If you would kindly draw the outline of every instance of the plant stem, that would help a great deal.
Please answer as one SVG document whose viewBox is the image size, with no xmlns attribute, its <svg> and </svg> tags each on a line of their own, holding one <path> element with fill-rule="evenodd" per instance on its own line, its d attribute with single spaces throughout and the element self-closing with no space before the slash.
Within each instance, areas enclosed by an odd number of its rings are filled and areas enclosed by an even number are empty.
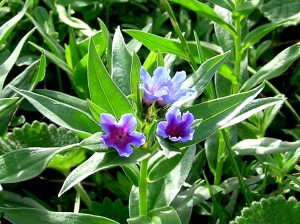
<svg viewBox="0 0 300 224">
<path fill-rule="evenodd" d="M 182 45 L 183 45 L 184 51 L 190 63 L 193 70 L 196 71 L 197 69 L 197 65 L 186 42 L 184 37 L 181 31 L 175 16 L 170 5 L 167 0 L 163 0 L 163 3 L 167 12 L 168 13 L 172 24 L 174 29 L 180 40 Z"/>
<path fill-rule="evenodd" d="M 233 94 L 238 93 L 239 89 L 239 83 L 241 71 L 242 54 L 241 49 L 241 25 L 240 16 L 238 16 L 235 21 L 235 25 L 236 35 L 234 39 L 235 41 L 235 68 L 234 68 L 237 81 L 236 83 L 233 83 L 233 87 L 232 92 Z"/>
<path fill-rule="evenodd" d="M 234 171 L 235 171 L 238 178 L 239 182 L 241 186 L 241 189 L 243 193 L 248 206 L 250 206 L 253 200 L 252 197 L 251 192 L 248 187 L 243 178 L 239 170 L 239 168 L 234 157 L 233 151 L 232 151 L 229 140 L 224 130 L 221 130 L 222 132 L 223 137 L 225 141 L 226 145 L 228 149 L 228 154 L 233 166 Z"/>
<path fill-rule="evenodd" d="M 218 155 L 217 160 L 216 173 L 214 179 L 214 185 L 219 186 L 221 182 L 222 173 L 224 161 L 224 160 L 225 142 L 221 131 L 217 131 L 217 132 L 219 138 Z"/>
<path fill-rule="evenodd" d="M 147 168 L 149 157 L 141 161 L 140 167 L 140 171 L 139 190 L 139 208 L 140 216 L 147 216 L 147 190 L 148 186 L 147 175 Z"/>
</svg>

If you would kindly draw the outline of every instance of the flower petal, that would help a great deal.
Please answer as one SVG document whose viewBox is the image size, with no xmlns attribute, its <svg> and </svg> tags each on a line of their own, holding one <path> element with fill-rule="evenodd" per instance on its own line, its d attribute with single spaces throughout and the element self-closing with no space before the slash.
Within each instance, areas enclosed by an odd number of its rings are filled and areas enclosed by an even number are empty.
<svg viewBox="0 0 300 224">
<path fill-rule="evenodd" d="M 136 119 L 133 115 L 134 114 L 125 114 L 121 116 L 119 123 L 119 125 L 123 128 L 124 132 L 129 132 L 133 131 L 133 130 L 137 124 L 137 120 Z"/>
<path fill-rule="evenodd" d="M 161 137 L 166 138 L 168 137 L 168 133 L 167 135 L 166 130 L 168 123 L 167 121 L 162 121 L 164 122 L 159 122 L 157 126 L 156 133 L 158 135 L 163 136 Z"/>
<path fill-rule="evenodd" d="M 102 130 L 106 132 L 110 132 L 112 126 L 113 126 L 117 124 L 116 118 L 110 114 L 104 113 L 103 112 L 100 116 L 100 124 L 102 128 Z"/>
<path fill-rule="evenodd" d="M 139 132 L 133 131 L 132 133 L 131 131 L 129 138 L 130 136 L 130 144 L 136 146 L 140 146 L 144 144 L 145 144 L 146 138 L 147 137 L 143 136 L 145 135 Z"/>
</svg>

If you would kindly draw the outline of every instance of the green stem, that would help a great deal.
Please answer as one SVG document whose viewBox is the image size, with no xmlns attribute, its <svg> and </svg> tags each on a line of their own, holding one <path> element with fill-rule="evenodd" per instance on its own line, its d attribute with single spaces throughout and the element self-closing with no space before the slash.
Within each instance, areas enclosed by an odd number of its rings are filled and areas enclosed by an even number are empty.
<svg viewBox="0 0 300 224">
<path fill-rule="evenodd" d="M 221 182 L 222 173 L 224 161 L 224 160 L 225 142 L 221 131 L 218 131 L 217 133 L 219 138 L 218 155 L 217 160 L 216 173 L 214 179 L 214 185 L 219 186 Z"/>
<path fill-rule="evenodd" d="M 85 203 L 88 208 L 88 209 L 92 209 L 91 206 L 91 201 L 88 195 L 80 183 L 79 183 L 73 187 L 75 188 L 75 189 L 80 195 L 81 200 Z M 61 171 L 66 177 L 68 176 L 70 172 L 68 171 Z"/>
<path fill-rule="evenodd" d="M 140 216 L 147 216 L 147 190 L 148 186 L 147 175 L 147 168 L 149 157 L 148 158 L 141 161 L 140 167 L 140 171 L 139 190 L 139 208 Z"/>
<path fill-rule="evenodd" d="M 232 93 L 238 93 L 239 89 L 239 83 L 241 71 L 242 54 L 241 49 L 241 25 L 240 16 L 238 16 L 235 21 L 235 25 L 236 35 L 234 39 L 235 41 L 235 68 L 234 68 L 237 81 L 236 83 L 233 83 L 233 86 Z"/>
<path fill-rule="evenodd" d="M 252 197 L 251 192 L 244 180 L 239 170 L 239 168 L 234 157 L 233 151 L 232 151 L 230 143 L 228 138 L 224 130 L 221 130 L 222 132 L 223 137 L 225 141 L 226 145 L 228 149 L 228 154 L 230 159 L 233 166 L 234 171 L 235 171 L 239 181 L 240 185 L 241 185 L 241 189 L 243 193 L 248 206 L 250 206 L 253 200 Z"/>
<path fill-rule="evenodd" d="M 59 88 L 60 92 L 63 92 L 63 87 L 61 75 L 60 70 L 56 65 L 56 67 L 58 78 Z"/>
<path fill-rule="evenodd" d="M 181 31 L 175 16 L 172 10 L 170 5 L 167 0 L 163 0 L 163 3 L 167 12 L 168 13 L 172 24 L 174 29 L 180 40 L 182 44 L 186 55 L 194 71 L 198 70 L 197 69 L 197 65 L 186 42 L 184 37 Z"/>
</svg>

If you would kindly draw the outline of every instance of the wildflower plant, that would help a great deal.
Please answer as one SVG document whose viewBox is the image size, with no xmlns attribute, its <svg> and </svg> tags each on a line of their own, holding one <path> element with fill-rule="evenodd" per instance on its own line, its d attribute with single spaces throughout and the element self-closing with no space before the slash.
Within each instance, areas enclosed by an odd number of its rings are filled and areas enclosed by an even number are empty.
<svg viewBox="0 0 300 224">
<path fill-rule="evenodd" d="M 285 100 L 283 96 L 257 98 L 265 86 L 264 80 L 280 75 L 299 55 L 299 44 L 295 44 L 281 53 L 249 78 L 247 68 L 247 50 L 269 32 L 284 23 L 283 21 L 257 28 L 249 33 L 244 19 L 257 7 L 259 1 L 250 4 L 246 1 L 212 1 L 215 5 L 214 10 L 207 5 L 194 0 L 189 1 L 173 0 L 174 3 L 179 4 L 213 21 L 216 34 L 220 47 L 210 43 L 201 43 L 196 33 L 192 42 L 187 42 L 168 1 L 162 0 L 163 4 L 171 20 L 173 28 L 180 40 L 160 36 L 143 31 L 137 30 L 124 31 L 135 39 L 126 44 L 119 26 L 111 38 L 106 25 L 102 20 L 98 20 L 101 32 L 95 31 L 85 24 L 67 15 L 64 7 L 59 4 L 55 6 L 61 19 L 71 27 L 69 43 L 63 48 L 30 14 L 26 16 L 45 40 L 47 49 L 30 41 L 32 47 L 41 50 L 42 54 L 34 81 L 23 85 L 16 85 L 17 81 L 12 82 L 2 89 L 8 71 L 7 65 L 12 66 L 11 60 L 7 60 L 0 68 L 6 73 L 0 73 L 0 108 L 8 109 L 13 103 L 14 107 L 7 117 L 0 112 L 1 118 L 7 119 L 0 126 L 1 135 L 4 135 L 11 118 L 17 109 L 16 101 L 24 98 L 36 108 L 42 115 L 61 127 L 71 131 L 77 137 L 77 141 L 59 146 L 47 147 L 29 146 L 0 155 L 0 184 L 15 183 L 31 179 L 41 174 L 47 167 L 56 168 L 66 177 L 58 194 L 59 198 L 73 188 L 90 213 L 95 209 L 93 202 L 81 183 L 84 179 L 111 168 L 118 168 L 130 189 L 128 193 L 128 223 L 188 223 L 194 206 L 203 204 L 210 216 L 213 223 L 226 223 L 234 212 L 220 209 L 220 204 L 224 195 L 233 192 L 230 201 L 236 202 L 239 187 L 244 198 L 243 203 L 249 206 L 253 200 L 253 194 L 248 185 L 263 181 L 264 175 L 257 174 L 252 178 L 245 178 L 239 168 L 235 152 L 241 155 L 254 155 L 263 164 L 271 164 L 273 176 L 278 171 L 274 165 L 277 157 L 267 163 L 262 155 L 270 153 L 280 153 L 295 149 L 299 144 L 285 143 L 274 149 L 274 139 L 250 140 L 250 144 L 238 144 L 238 127 L 248 133 L 252 125 L 238 126 L 242 122 L 248 119 L 256 122 L 258 127 L 262 127 L 254 117 L 259 112 L 264 113 L 263 134 Z M 66 223 L 66 219 L 77 223 L 118 223 L 112 219 L 103 216 L 80 213 L 80 200 L 75 200 L 74 213 L 49 211 L 41 206 L 11 207 L 6 206 L 6 198 L 0 194 L 0 216 L 17 224 L 25 221 L 45 223 Z M 45 77 L 46 65 L 46 57 L 66 74 L 74 92 L 74 96 L 58 91 L 34 88 Z M 285 173 L 281 175 L 279 190 L 282 190 L 282 181 L 298 160 L 299 149 L 280 158 L 284 161 L 291 157 L 289 166 Z M 180 57 L 190 67 L 185 71 L 182 66 L 178 71 L 166 61 Z M 142 64 L 137 52 L 141 46 L 138 40 L 151 51 Z M 70 156 L 66 156 L 69 165 L 64 169 L 50 161 L 60 161 L 65 155 L 75 155 L 75 159 Z M 213 186 L 206 177 L 203 167 L 206 162 L 213 177 Z M 229 170 L 236 175 L 235 179 L 228 179 L 221 183 L 225 170 Z M 85 39 L 76 40 L 74 30 L 78 28 L 80 35 L 90 35 Z M 34 31 L 30 31 L 22 40 L 22 46 L 26 38 Z M 291 17 L 284 20 L 286 22 L 295 19 Z M 10 31 L 6 31 L 2 27 L 2 31 L 8 35 Z M 22 18 L 28 4 L 21 13 Z M 17 59 L 17 53 L 13 53 L 13 58 Z M 224 35 L 229 42 L 223 42 Z M 235 185 L 229 184 L 231 180 L 235 181 Z M 288 58 L 284 63 L 281 58 Z M 197 170 L 200 162 L 202 168 Z M 206 203 L 209 198 L 212 203 Z"/>
</svg>

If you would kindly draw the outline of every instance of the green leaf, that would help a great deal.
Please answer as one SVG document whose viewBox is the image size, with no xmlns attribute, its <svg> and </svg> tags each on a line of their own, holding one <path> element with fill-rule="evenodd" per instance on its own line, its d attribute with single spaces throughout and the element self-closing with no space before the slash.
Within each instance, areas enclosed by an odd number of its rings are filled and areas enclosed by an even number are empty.
<svg viewBox="0 0 300 224">
<path fill-rule="evenodd" d="M 8 133 L 3 140 L 11 147 L 14 149 L 18 149 L 32 147 L 59 147 L 77 143 L 80 141 L 79 137 L 77 136 L 71 131 L 61 127 L 57 128 L 54 124 L 47 125 L 46 123 L 40 123 L 39 121 L 35 121 L 31 124 L 26 123 L 20 128 L 14 128 L 12 132 Z"/>
<path fill-rule="evenodd" d="M 242 20 L 243 19 L 247 16 L 257 7 L 261 0 L 249 0 L 247 1 L 242 1 L 240 5 L 234 10 L 232 14 L 232 18 L 235 20 L 238 19 Z"/>
<path fill-rule="evenodd" d="M 161 51 L 163 53 L 169 53 L 177 56 L 185 60 L 189 60 L 180 41 L 176 40 L 168 39 L 152 34 L 141 31 L 135 30 L 125 30 L 126 33 L 143 43 L 147 48 L 153 52 Z M 217 55 L 211 50 L 221 51 L 218 46 L 217 50 L 215 46 L 205 42 L 201 42 L 202 49 L 207 60 L 208 59 Z M 230 80 L 234 81 L 236 78 L 231 68 L 228 65 L 224 64 L 219 68 L 218 72 Z M 193 57 L 196 62 L 200 64 L 200 59 L 198 53 L 197 44 L 193 42 L 191 43 L 187 43 Z M 152 73 L 146 65 L 145 67 L 149 73 Z"/>
<path fill-rule="evenodd" d="M 88 111 L 87 104 L 86 102 L 74 97 L 69 96 L 65 94 L 59 92 L 49 91 L 39 91 L 42 92 L 50 93 L 49 96 L 18 89 L 13 87 L 10 88 L 14 89 L 18 93 L 29 101 L 38 111 L 51 120 L 55 123 L 59 125 L 68 129 L 72 130 L 80 136 L 80 137 L 85 138 L 91 135 L 91 133 L 99 132 L 100 128 L 99 124 L 93 119 Z"/>
<path fill-rule="evenodd" d="M 202 119 L 200 126 L 195 131 L 193 140 L 182 143 L 176 144 L 180 147 L 194 144 L 203 140 L 225 125 L 238 114 L 240 110 L 253 101 L 253 100 L 262 90 L 264 86 L 262 85 L 248 92 L 236 94 L 202 103 L 183 109 L 183 112 L 188 111 L 194 115 L 195 119 Z"/>
<path fill-rule="evenodd" d="M 184 1 L 186 0 L 172 0 L 172 1 L 180 4 L 185 7 L 186 7 L 204 17 L 207 18 L 212 21 L 223 27 L 223 28 L 227 30 L 234 36 L 236 35 L 236 33 L 234 29 L 231 25 L 227 23 L 223 20 L 215 13 L 213 9 L 212 9 L 207 5 L 198 1 L 194 0 Z"/>
<path fill-rule="evenodd" d="M 125 221 L 128 217 L 128 209 L 126 205 L 125 207 L 120 199 L 118 199 L 113 202 L 107 197 L 105 197 L 102 203 L 92 202 L 91 205 L 91 209 L 85 209 L 81 210 L 82 213 L 86 213 L 94 215 L 106 217 L 119 222 L 120 223 L 126 223 L 126 221 Z"/>
<path fill-rule="evenodd" d="M 276 0 L 269 0 L 271 1 L 263 2 L 264 3 L 259 8 L 263 15 L 268 18 L 271 22 L 275 23 L 284 20 L 289 17 L 290 17 L 299 13 L 300 9 L 299 1 L 297 0 L 280 1 Z M 299 19 L 296 19 L 284 24 L 284 26 L 295 25 L 299 24 Z"/>
<path fill-rule="evenodd" d="M 246 139 L 239 142 L 232 147 L 232 151 L 233 149 L 237 154 L 242 155 L 259 155 L 270 154 L 286 152 L 292 150 L 294 150 L 300 147 L 300 140 L 298 141 L 293 142 L 283 141 L 279 139 L 264 137 L 266 138 L 254 139 Z"/>
<path fill-rule="evenodd" d="M 136 40 L 134 39 L 131 40 L 131 41 L 127 43 L 126 47 L 127 47 L 129 53 L 132 54 L 135 52 L 139 52 L 137 51 L 141 48 L 142 44 Z M 147 32 L 152 28 L 152 24 L 149 24 L 143 28 L 142 31 Z"/>
<path fill-rule="evenodd" d="M 184 181 L 185 181 L 190 171 L 193 161 L 195 155 L 196 147 L 197 146 L 193 145 L 187 150 L 180 162 L 176 165 L 174 169 L 170 172 L 163 178 L 157 181 L 148 184 L 148 196 L 147 207 L 149 211 L 153 209 L 160 208 L 165 206 L 169 206 L 180 190 Z M 130 194 L 129 203 L 129 209 L 130 217 L 134 218 L 139 216 L 139 203 L 138 188 L 133 187 Z"/>
<path fill-rule="evenodd" d="M 129 219 L 127 220 L 129 224 L 141 224 L 139 223 L 147 224 L 160 223 L 164 223 L 181 224 L 181 222 L 178 215 L 176 211 L 173 207 L 169 206 L 165 206 L 167 207 L 163 207 L 151 210 L 148 214 L 148 216 L 143 216 L 135 218 Z"/>
<path fill-rule="evenodd" d="M 222 128 L 225 128 L 233 125 L 245 120 L 255 114 L 262 110 L 270 108 L 274 106 L 277 107 L 277 106 L 280 108 L 285 99 L 279 96 L 280 97 L 269 97 L 257 99 L 255 99 L 250 103 L 247 105 L 245 105 L 235 117 L 224 125 Z M 264 124 L 259 124 L 262 125 Z"/>
<path fill-rule="evenodd" d="M 151 157 L 148 163 L 147 176 L 149 182 L 154 182 L 162 178 L 168 174 L 181 160 L 187 151 L 186 147 L 180 154 L 177 153 L 176 155 L 170 158 L 167 158 L 162 151 L 159 150 L 158 152 Z M 191 150 L 190 147 L 188 150 Z"/>
<path fill-rule="evenodd" d="M 59 58 L 59 59 L 63 59 L 65 55 L 65 52 L 62 46 L 60 46 L 58 42 L 53 39 L 50 35 L 48 35 L 44 28 L 43 28 L 27 13 L 26 12 L 26 16 L 31 20 L 33 24 L 37 29 L 39 33 L 40 33 L 43 38 L 43 39 L 51 50 L 55 56 Z"/>
<path fill-rule="evenodd" d="M 22 49 L 25 42 L 30 35 L 34 32 L 35 28 L 34 28 L 26 34 L 19 42 L 15 49 L 14 50 L 4 63 L 0 65 L 0 93 L 1 93 L 3 88 L 4 82 L 8 74 L 15 63 Z"/>
<path fill-rule="evenodd" d="M 129 158 L 120 157 L 115 150 L 104 152 L 99 153 L 95 153 L 87 160 L 72 171 L 66 179 L 59 193 L 59 196 L 84 179 L 92 174 L 101 170 L 106 169 L 117 166 L 129 164 L 137 162 L 142 160 L 148 157 L 149 153 L 142 149 L 135 148 L 132 154 Z"/>
<path fill-rule="evenodd" d="M 47 209 L 33 199 L 29 197 L 22 197 L 22 196 L 12 192 L 7 191 L 3 191 L 3 198 L 7 207 L 14 207 L 12 208 L 20 207 L 35 208 L 43 210 L 45 210 Z M 50 207 L 49 209 L 51 209 L 52 208 L 49 206 L 46 207 Z"/>
<path fill-rule="evenodd" d="M 120 118 L 123 114 L 128 113 L 133 113 L 132 108 L 128 100 L 111 78 L 104 66 L 96 51 L 95 46 L 93 39 L 91 39 L 89 45 L 88 68 L 88 80 L 89 88 L 91 96 L 91 100 L 97 105 L 104 109 L 104 110 L 118 118 Z"/>
<path fill-rule="evenodd" d="M 138 187 L 140 175 L 139 169 L 136 164 L 132 163 L 133 164 L 129 164 L 123 165 L 121 166 L 124 172 L 128 178 L 134 186 Z"/>
<path fill-rule="evenodd" d="M 300 208 L 299 204 L 295 198 L 291 197 L 287 200 L 285 200 L 284 196 L 280 195 L 276 197 L 264 198 L 257 202 L 253 202 L 250 206 L 243 209 L 241 216 L 236 217 L 235 220 L 230 222 L 230 224 L 254 224 L 258 223 L 263 224 L 275 223 L 286 224 L 297 223 L 300 218 Z"/>
<path fill-rule="evenodd" d="M 243 39 L 242 44 L 241 52 L 244 52 L 245 50 L 259 41 L 267 34 L 276 28 L 280 26 L 285 23 L 294 19 L 294 17 L 290 17 L 282 21 L 274 23 L 271 23 L 260 26 L 253 30 Z"/>
<path fill-rule="evenodd" d="M 137 96 L 140 91 L 139 86 L 140 82 L 140 75 L 141 63 L 136 53 L 134 52 L 132 57 L 131 72 L 130 71 L 131 77 L 130 75 L 131 79 L 130 81 L 131 85 L 131 93 L 136 96 Z"/>
<path fill-rule="evenodd" d="M 232 0 L 209 0 L 209 2 L 214 3 L 212 4 L 218 5 L 226 9 L 227 9 L 232 12 L 234 10 L 235 6 L 235 2 Z"/>
<path fill-rule="evenodd" d="M 67 25 L 74 28 L 79 29 L 79 32 L 87 36 L 92 36 L 94 33 L 90 26 L 81 20 L 77 18 L 68 16 L 66 10 L 62 5 L 56 4 L 55 3 L 56 11 L 58 14 L 60 20 Z"/>
<path fill-rule="evenodd" d="M 241 88 L 241 91 L 249 90 L 250 89 L 256 85 L 261 84 L 264 80 L 268 80 L 275 77 L 280 75 L 289 68 L 289 67 L 294 61 L 300 57 L 300 43 L 297 43 L 287 48 L 278 54 L 277 56 L 264 66 L 252 76 L 247 80 Z"/>
<path fill-rule="evenodd" d="M 47 168 L 51 168 L 59 171 L 64 174 L 64 173 L 68 173 L 71 169 L 71 168 L 80 164 L 86 159 L 86 154 L 85 150 L 79 149 L 77 148 L 67 152 L 55 155 L 55 157 L 51 159 L 52 160 L 48 163 Z"/>
<path fill-rule="evenodd" d="M 22 18 L 24 15 L 29 5 L 30 1 L 26 1 L 22 9 L 19 13 L 3 24 L 0 28 L 0 46 L 4 43 L 7 38 L 11 33 L 14 29 L 15 27 Z M 1 1 L 2 5 L 6 2 L 5 1 Z"/>
<path fill-rule="evenodd" d="M 36 44 L 29 41 L 29 44 L 36 48 L 45 54 L 48 59 L 56 65 L 66 72 L 72 84 L 74 83 L 74 76 L 73 72 L 65 61 L 57 56 L 48 51 L 41 47 Z"/>
<path fill-rule="evenodd" d="M 123 94 L 127 96 L 130 95 L 131 91 L 130 73 L 131 69 L 132 57 L 128 51 L 121 32 L 119 26 L 118 26 L 115 32 L 112 43 L 112 72 L 111 77 L 112 79 L 120 89 L 123 93 Z"/>
<path fill-rule="evenodd" d="M 102 133 L 98 132 L 87 138 L 83 140 L 82 141 L 79 145 L 81 147 L 88 150 L 95 152 L 105 152 L 107 151 L 107 147 L 100 143 L 100 137 Z"/>
<path fill-rule="evenodd" d="M 64 224 L 68 223 L 77 224 L 87 223 L 92 224 L 117 224 L 119 223 L 104 217 L 86 214 L 79 213 L 65 212 L 54 212 L 36 209 L 28 208 L 6 208 L 0 207 L 0 211 L 4 213 L 4 218 L 14 223 L 30 224 L 34 223 L 53 224 L 53 223 L 58 224 Z"/>
<path fill-rule="evenodd" d="M 24 149 L 20 149 L 16 150 L 6 153 L 0 157 L 0 184 L 7 183 L 15 183 L 30 179 L 38 175 L 45 169 L 52 158 L 57 154 L 65 150 L 69 150 L 77 146 L 77 143 L 72 145 L 62 147 L 42 148 L 36 148 L 36 147 Z M 16 163 L 6 162 L 8 161 L 19 161 Z"/>
<path fill-rule="evenodd" d="M 226 61 L 228 57 L 230 52 L 226 52 L 226 53 L 213 57 L 204 62 L 197 70 L 193 75 L 189 76 L 183 84 L 184 87 L 188 87 L 192 89 L 196 90 L 197 94 L 194 96 L 195 98 L 201 95 L 204 90 L 213 76 L 217 71 L 222 64 Z"/>
</svg>

